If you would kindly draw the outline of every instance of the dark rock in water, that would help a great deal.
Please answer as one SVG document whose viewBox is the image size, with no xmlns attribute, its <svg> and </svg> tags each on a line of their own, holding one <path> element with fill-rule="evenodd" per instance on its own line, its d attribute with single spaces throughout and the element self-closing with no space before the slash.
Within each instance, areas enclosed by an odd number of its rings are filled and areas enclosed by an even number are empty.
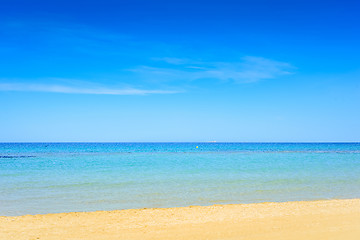
<svg viewBox="0 0 360 240">
<path fill-rule="evenodd" d="M 29 158 L 34 157 L 36 156 L 32 156 L 22 155 L 17 156 L 11 155 L 13 156 L 9 155 L 7 155 L 1 156 L 0 154 L 0 158 L 10 158 L 8 159 L 15 158 Z"/>
</svg>

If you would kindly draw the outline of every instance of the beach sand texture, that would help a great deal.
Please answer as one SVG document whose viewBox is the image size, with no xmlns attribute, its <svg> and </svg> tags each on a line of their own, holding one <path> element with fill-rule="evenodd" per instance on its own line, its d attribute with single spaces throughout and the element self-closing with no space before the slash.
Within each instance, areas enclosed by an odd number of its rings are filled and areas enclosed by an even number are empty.
<svg viewBox="0 0 360 240">
<path fill-rule="evenodd" d="M 178 208 L 148 209 L 135 209 L 110 211 L 82 212 L 36 215 L 29 215 L 14 217 L 0 217 L 0 239 L 111 239 L 217 239 L 268 239 L 328 239 L 356 240 L 360 239 L 360 199 L 351 199 L 347 200 L 330 200 L 276 203 L 244 204 L 182 207 Z"/>
</svg>

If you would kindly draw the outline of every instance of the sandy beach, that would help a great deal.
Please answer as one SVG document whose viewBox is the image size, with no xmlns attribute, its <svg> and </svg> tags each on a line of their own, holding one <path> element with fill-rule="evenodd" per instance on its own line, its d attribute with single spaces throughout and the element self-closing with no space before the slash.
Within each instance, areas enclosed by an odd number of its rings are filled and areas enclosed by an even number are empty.
<svg viewBox="0 0 360 240">
<path fill-rule="evenodd" d="M 142 239 L 266 239 L 360 239 L 360 199 L 350 199 L 348 200 L 332 200 L 274 203 L 220 205 L 206 206 L 194 206 L 175 208 L 117 210 L 113 211 L 79 212 L 39 215 L 29 215 L 13 217 L 0 217 L 0 239 Z"/>
</svg>

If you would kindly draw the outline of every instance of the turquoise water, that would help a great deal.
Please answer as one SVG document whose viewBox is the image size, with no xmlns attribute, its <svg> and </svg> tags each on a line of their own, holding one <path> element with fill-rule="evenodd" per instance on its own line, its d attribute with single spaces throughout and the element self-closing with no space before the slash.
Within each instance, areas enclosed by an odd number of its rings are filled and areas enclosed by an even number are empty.
<svg viewBox="0 0 360 240">
<path fill-rule="evenodd" d="M 244 203 L 342 198 L 360 198 L 360 143 L 293 143 L 289 144 L 279 143 L 0 143 L 0 215 L 16 215 L 80 211 L 107 210 L 152 207 L 169 207 L 234 203 Z"/>
</svg>

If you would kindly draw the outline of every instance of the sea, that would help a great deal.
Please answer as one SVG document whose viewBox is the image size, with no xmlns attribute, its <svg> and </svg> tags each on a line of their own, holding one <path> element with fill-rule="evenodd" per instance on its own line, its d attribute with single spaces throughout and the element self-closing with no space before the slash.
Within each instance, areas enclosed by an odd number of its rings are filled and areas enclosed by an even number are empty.
<svg viewBox="0 0 360 240">
<path fill-rule="evenodd" d="M 334 199 L 360 198 L 360 143 L 222 143 L 210 142 L 208 143 L 0 143 L 0 216 L 13 216 L 31 214 L 148 208 L 160 208 L 199 205 L 229 204 Z"/>
</svg>

